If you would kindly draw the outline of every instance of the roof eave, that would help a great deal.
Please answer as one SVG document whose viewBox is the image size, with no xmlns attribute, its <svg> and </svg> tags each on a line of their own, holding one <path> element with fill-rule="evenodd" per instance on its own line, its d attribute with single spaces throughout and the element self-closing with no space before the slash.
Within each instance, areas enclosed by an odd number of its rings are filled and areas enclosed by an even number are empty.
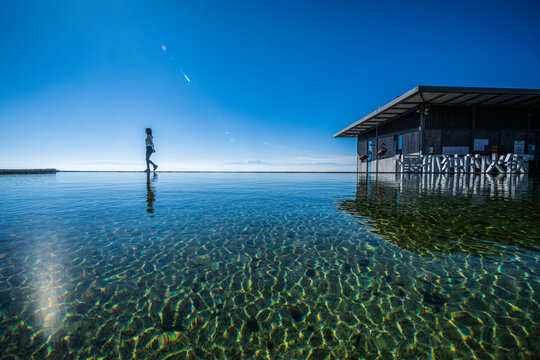
<svg viewBox="0 0 540 360">
<path fill-rule="evenodd" d="M 342 137 L 343 138 L 348 137 L 352 138 L 363 132 L 373 128 L 373 124 L 365 129 L 361 129 L 360 125 L 370 119 L 375 118 L 380 114 L 400 103 L 406 103 L 407 100 L 419 93 L 423 103 L 430 103 L 431 99 L 424 102 L 423 93 L 440 93 L 444 94 L 455 93 L 471 94 L 498 95 L 515 95 L 536 96 L 540 95 L 540 89 L 501 88 L 467 87 L 433 86 L 418 85 L 404 94 L 396 98 L 382 107 L 373 112 L 333 135 L 334 138 Z M 526 100 L 524 104 L 530 106 Z M 357 127 L 356 131 L 350 131 Z M 533 100 L 532 105 L 536 105 Z M 380 121 L 376 121 L 378 124 Z"/>
<path fill-rule="evenodd" d="M 415 95 L 420 92 L 421 86 L 417 86 L 404 94 L 396 98 L 382 107 L 371 113 L 349 126 L 340 131 L 333 136 L 334 138 L 343 137 L 350 137 L 348 136 L 340 136 L 344 133 L 360 124 L 366 120 L 375 116 L 393 106 L 398 103 L 403 101 Z"/>
</svg>

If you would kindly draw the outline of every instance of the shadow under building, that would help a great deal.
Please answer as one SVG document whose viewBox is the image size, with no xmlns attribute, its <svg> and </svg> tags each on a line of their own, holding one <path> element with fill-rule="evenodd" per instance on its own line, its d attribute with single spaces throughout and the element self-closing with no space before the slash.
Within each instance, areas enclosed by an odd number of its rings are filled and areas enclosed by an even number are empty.
<svg viewBox="0 0 540 360">
<path fill-rule="evenodd" d="M 540 89 L 530 89 L 418 86 L 337 133 L 334 137 L 357 138 L 357 172 L 499 172 L 538 172 L 539 166 L 540 124 Z"/>
</svg>

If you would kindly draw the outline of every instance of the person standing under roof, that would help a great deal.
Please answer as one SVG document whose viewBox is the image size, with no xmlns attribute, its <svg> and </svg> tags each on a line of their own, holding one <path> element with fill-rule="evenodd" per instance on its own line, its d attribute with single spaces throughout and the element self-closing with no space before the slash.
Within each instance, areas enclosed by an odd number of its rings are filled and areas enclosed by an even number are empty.
<svg viewBox="0 0 540 360">
<path fill-rule="evenodd" d="M 150 169 L 149 165 L 152 164 L 153 166 L 153 171 L 155 172 L 158 167 L 155 163 L 150 160 L 150 157 L 152 153 L 156 152 L 154 146 L 152 132 L 151 128 L 146 128 L 146 132 L 147 136 L 145 141 L 146 145 L 146 164 L 147 166 L 145 172 L 150 172 Z"/>
</svg>

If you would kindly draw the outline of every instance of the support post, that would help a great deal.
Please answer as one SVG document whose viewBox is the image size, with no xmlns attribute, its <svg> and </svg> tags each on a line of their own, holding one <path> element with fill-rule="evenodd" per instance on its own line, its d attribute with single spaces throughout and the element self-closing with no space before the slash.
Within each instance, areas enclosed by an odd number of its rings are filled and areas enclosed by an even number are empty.
<svg viewBox="0 0 540 360">
<path fill-rule="evenodd" d="M 527 120 L 527 124 L 524 147 L 524 155 L 526 155 L 526 161 L 528 161 L 529 156 L 529 137 L 531 125 L 531 110 L 532 109 L 528 108 Z"/>
<path fill-rule="evenodd" d="M 476 106 L 473 106 L 472 109 L 471 131 L 470 149 L 469 152 L 471 155 L 474 151 L 474 140 L 476 136 L 475 132 L 476 126 Z"/>
<path fill-rule="evenodd" d="M 372 154 L 372 159 L 374 158 L 376 161 L 376 167 L 375 172 L 378 173 L 379 161 L 377 154 L 379 147 L 379 139 L 378 130 L 378 126 L 377 124 L 375 129 L 376 131 L 376 146 L 374 152 L 374 154 Z"/>
<path fill-rule="evenodd" d="M 425 108 L 424 104 L 420 104 L 420 119 L 419 132 L 420 130 L 419 139 L 419 154 L 421 155 L 423 154 L 424 136 L 425 120 L 425 116 L 424 114 Z"/>
<path fill-rule="evenodd" d="M 359 136 L 357 136 L 357 151 L 356 149 L 357 156 L 356 160 L 357 168 L 357 175 L 359 172 L 359 147 L 360 143 Z"/>
</svg>

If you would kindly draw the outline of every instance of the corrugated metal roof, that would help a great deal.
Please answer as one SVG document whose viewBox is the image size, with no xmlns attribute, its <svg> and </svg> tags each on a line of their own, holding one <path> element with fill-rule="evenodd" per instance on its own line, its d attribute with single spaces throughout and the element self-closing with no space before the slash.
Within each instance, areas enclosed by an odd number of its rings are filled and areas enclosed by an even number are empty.
<svg viewBox="0 0 540 360">
<path fill-rule="evenodd" d="M 540 107 L 540 89 L 485 88 L 471 87 L 421 86 L 417 86 L 399 97 L 335 134 L 334 137 L 356 137 L 361 133 L 371 129 L 380 124 L 387 122 L 415 109 L 421 104 L 430 105 L 470 106 L 475 105 L 498 106 L 527 107 Z"/>
</svg>

